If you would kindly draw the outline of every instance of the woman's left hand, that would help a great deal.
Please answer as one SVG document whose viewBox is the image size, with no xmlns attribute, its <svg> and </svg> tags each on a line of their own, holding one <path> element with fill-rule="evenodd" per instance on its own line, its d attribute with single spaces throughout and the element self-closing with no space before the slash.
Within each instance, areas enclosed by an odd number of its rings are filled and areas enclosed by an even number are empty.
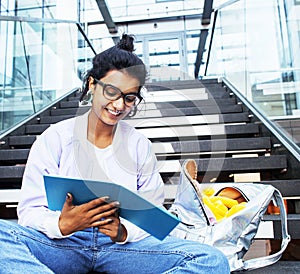
<svg viewBox="0 0 300 274">
<path fill-rule="evenodd" d="M 118 216 L 116 215 L 114 216 L 110 216 L 105 219 L 110 219 L 110 222 L 98 226 L 99 232 L 100 232 L 110 237 L 113 242 L 123 242 L 126 240 L 127 236 L 127 231 L 124 225 L 122 225 Z"/>
</svg>

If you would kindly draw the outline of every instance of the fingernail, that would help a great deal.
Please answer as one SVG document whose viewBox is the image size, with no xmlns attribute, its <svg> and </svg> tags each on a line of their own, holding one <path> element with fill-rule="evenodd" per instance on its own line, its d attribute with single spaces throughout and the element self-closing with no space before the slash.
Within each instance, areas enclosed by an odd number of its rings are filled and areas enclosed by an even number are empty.
<svg viewBox="0 0 300 274">
<path fill-rule="evenodd" d="M 68 199 L 72 198 L 71 197 L 71 196 L 68 192 L 66 195 L 67 200 Z"/>
<path fill-rule="evenodd" d="M 117 201 L 116 201 L 112 203 L 114 204 L 112 205 L 118 206 L 121 204 Z"/>
</svg>

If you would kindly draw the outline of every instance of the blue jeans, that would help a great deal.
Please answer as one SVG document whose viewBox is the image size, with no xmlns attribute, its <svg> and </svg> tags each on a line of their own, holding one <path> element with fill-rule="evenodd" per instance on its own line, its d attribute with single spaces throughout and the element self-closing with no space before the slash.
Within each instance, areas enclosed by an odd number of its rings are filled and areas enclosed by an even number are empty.
<svg viewBox="0 0 300 274">
<path fill-rule="evenodd" d="M 153 237 L 148 237 L 140 241 L 123 244 L 116 244 L 111 242 L 110 238 L 98 232 L 97 228 L 84 230 L 76 233 L 70 237 L 61 239 L 50 239 L 43 234 L 35 230 L 23 227 L 15 223 L 0 220 L 0 273 L 11 274 L 22 273 L 26 274 L 69 273 L 75 274 L 86 273 L 92 270 L 102 272 L 124 274 L 147 273 L 151 274 L 170 273 L 213 273 L 215 274 L 220 273 L 224 274 L 230 272 L 227 260 L 221 252 L 212 247 L 195 242 L 169 237 L 162 241 L 157 240 Z"/>
</svg>

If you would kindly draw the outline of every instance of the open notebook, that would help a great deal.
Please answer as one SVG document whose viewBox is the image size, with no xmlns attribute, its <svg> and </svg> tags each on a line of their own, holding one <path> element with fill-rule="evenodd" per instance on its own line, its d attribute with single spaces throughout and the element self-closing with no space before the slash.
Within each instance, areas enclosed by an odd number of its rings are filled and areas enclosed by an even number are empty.
<svg viewBox="0 0 300 274">
<path fill-rule="evenodd" d="M 119 185 L 113 183 L 90 180 L 86 180 L 68 177 L 62 177 L 55 175 L 44 175 L 44 180 L 49 209 L 54 210 L 61 210 L 65 201 L 67 192 L 73 194 L 73 201 L 74 205 L 79 205 L 99 197 L 109 196 L 111 201 L 119 201 L 120 205 L 119 214 L 122 218 L 126 219 L 144 230 L 158 239 L 163 240 L 177 225 L 180 221 L 173 215 L 163 208 L 156 206 L 135 193 Z"/>
</svg>

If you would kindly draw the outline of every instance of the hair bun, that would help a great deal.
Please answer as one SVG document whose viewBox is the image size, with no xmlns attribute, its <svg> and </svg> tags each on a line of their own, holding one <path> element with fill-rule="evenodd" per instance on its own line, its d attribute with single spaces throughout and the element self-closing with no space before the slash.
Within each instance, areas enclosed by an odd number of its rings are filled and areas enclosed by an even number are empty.
<svg viewBox="0 0 300 274">
<path fill-rule="evenodd" d="M 134 43 L 134 37 L 132 35 L 124 34 L 123 33 L 121 40 L 118 42 L 117 47 L 120 47 L 118 48 L 131 52 L 135 51 L 134 50 L 134 46 L 133 41 Z"/>
</svg>

